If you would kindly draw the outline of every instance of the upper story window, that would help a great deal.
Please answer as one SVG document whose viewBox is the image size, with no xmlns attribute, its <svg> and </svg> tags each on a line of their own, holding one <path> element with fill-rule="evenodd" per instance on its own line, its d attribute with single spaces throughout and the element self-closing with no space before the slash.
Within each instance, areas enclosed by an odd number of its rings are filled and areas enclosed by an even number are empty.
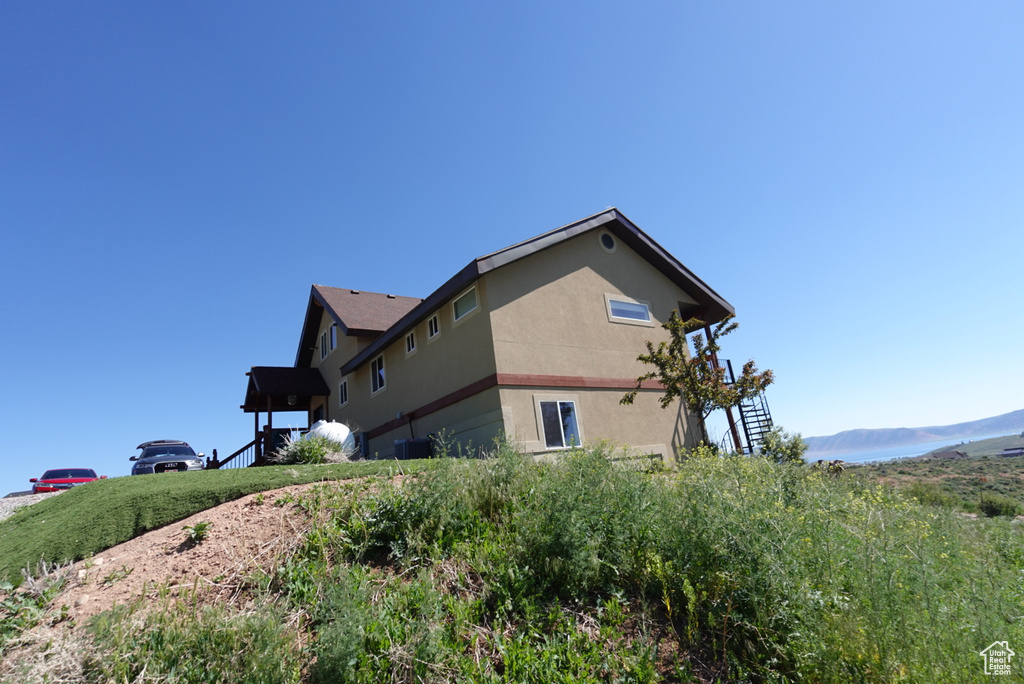
<svg viewBox="0 0 1024 684">
<path fill-rule="evenodd" d="M 434 338 L 440 334 L 439 322 L 438 315 L 434 314 L 428 321 L 427 325 L 428 335 L 428 340 Z"/>
<path fill-rule="evenodd" d="M 320 359 L 322 360 L 332 352 L 337 346 L 337 324 L 332 324 L 328 329 L 322 332 L 320 339 Z"/>
<path fill-rule="evenodd" d="M 416 346 L 415 331 L 412 331 L 407 334 L 406 339 L 406 355 L 410 355 L 416 351 Z"/>
<path fill-rule="evenodd" d="M 649 306 L 646 302 L 633 300 L 617 295 L 605 295 L 607 313 L 610 321 L 614 322 L 648 326 L 654 325 Z"/>
<path fill-rule="evenodd" d="M 478 307 L 476 288 L 474 287 L 469 290 L 453 301 L 452 305 L 453 309 L 453 316 L 455 323 L 473 311 Z"/>
<path fill-rule="evenodd" d="M 370 365 L 371 379 L 371 390 L 374 395 L 384 389 L 386 385 L 385 378 L 384 356 L 382 354 L 372 360 Z"/>
</svg>

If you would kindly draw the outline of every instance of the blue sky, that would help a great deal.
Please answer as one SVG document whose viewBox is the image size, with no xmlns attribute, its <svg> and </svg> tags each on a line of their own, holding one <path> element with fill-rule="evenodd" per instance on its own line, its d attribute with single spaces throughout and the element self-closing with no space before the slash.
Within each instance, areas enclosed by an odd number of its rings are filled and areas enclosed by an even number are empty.
<svg viewBox="0 0 1024 684">
<path fill-rule="evenodd" d="M 734 305 L 741 328 L 726 340 L 725 356 L 775 370 L 777 381 L 767 395 L 778 424 L 809 437 L 848 429 L 946 424 L 1021 409 L 1024 227 L 1024 5 L 1015 0 L 980 3 L 927 2 L 789 3 L 690 2 L 352 3 L 0 3 L 0 213 L 5 259 L 0 274 L 0 408 L 6 437 L 0 446 L 0 494 L 23 489 L 47 467 L 91 466 L 110 476 L 127 475 L 136 444 L 154 438 L 184 438 L 201 451 L 228 454 L 251 439 L 252 418 L 240 411 L 249 366 L 292 364 L 311 283 L 425 297 L 471 259 L 615 205 Z"/>
</svg>

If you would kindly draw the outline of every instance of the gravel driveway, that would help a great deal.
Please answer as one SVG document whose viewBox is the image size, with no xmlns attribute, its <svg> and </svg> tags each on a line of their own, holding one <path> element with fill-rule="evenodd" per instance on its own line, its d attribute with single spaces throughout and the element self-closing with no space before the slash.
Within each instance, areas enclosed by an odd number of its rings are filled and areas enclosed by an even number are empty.
<svg viewBox="0 0 1024 684">
<path fill-rule="evenodd" d="M 13 497 L 7 497 L 0 499 L 0 520 L 7 518 L 19 508 L 26 505 L 31 505 L 46 498 L 62 493 L 60 492 L 46 493 Z"/>
</svg>

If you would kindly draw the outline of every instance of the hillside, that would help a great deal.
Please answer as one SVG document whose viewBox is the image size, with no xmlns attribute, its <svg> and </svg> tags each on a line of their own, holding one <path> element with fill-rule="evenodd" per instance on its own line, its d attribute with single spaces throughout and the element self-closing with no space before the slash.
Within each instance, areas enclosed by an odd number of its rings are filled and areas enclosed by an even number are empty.
<svg viewBox="0 0 1024 684">
<path fill-rule="evenodd" d="M 805 437 L 804 441 L 808 444 L 808 456 L 838 455 L 846 453 L 933 442 L 941 440 L 965 440 L 1003 434 L 1019 433 L 1024 431 L 1024 409 L 998 416 L 951 425 L 907 428 L 858 429 L 845 431 L 829 436 Z"/>
<path fill-rule="evenodd" d="M 361 466 L 358 479 L 300 485 L 290 470 L 140 480 L 134 487 L 175 487 L 179 510 L 194 509 L 182 484 L 202 485 L 204 500 L 226 502 L 84 559 L 67 576 L 63 593 L 39 579 L 0 599 L 0 681 L 222 683 L 227 672 L 237 684 L 320 684 L 330 682 L 712 682 L 737 681 L 894 682 L 977 681 L 979 652 L 997 638 L 1024 644 L 1024 625 L 1008 617 L 1019 613 L 1021 527 L 1008 519 L 979 519 L 913 503 L 893 488 L 874 485 L 854 476 L 829 477 L 809 467 L 696 452 L 670 472 L 626 467 L 620 455 L 578 449 L 551 463 L 540 463 L 507 449 L 495 458 L 402 463 L 402 473 Z M 62 508 L 90 504 L 89 521 L 117 512 L 100 497 L 115 490 L 97 485 L 42 501 L 0 523 L 0 541 L 29 532 L 54 543 L 90 525 L 50 525 Z M 285 477 L 292 488 L 237 497 L 241 489 L 259 490 L 254 478 Z M 153 492 L 130 503 L 139 514 L 174 497 Z M 335 476 L 356 476 L 355 466 Z"/>
</svg>

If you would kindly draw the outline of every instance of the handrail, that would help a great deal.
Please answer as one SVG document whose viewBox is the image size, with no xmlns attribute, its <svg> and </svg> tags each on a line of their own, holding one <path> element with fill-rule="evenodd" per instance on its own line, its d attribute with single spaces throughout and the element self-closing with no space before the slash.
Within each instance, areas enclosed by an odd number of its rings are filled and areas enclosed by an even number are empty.
<svg viewBox="0 0 1024 684">
<path fill-rule="evenodd" d="M 237 468 L 249 467 L 255 459 L 255 454 L 257 442 L 261 441 L 262 435 L 247 444 L 214 466 L 218 470 L 226 467 Z M 236 457 L 241 457 L 238 462 L 235 462 Z"/>
</svg>

